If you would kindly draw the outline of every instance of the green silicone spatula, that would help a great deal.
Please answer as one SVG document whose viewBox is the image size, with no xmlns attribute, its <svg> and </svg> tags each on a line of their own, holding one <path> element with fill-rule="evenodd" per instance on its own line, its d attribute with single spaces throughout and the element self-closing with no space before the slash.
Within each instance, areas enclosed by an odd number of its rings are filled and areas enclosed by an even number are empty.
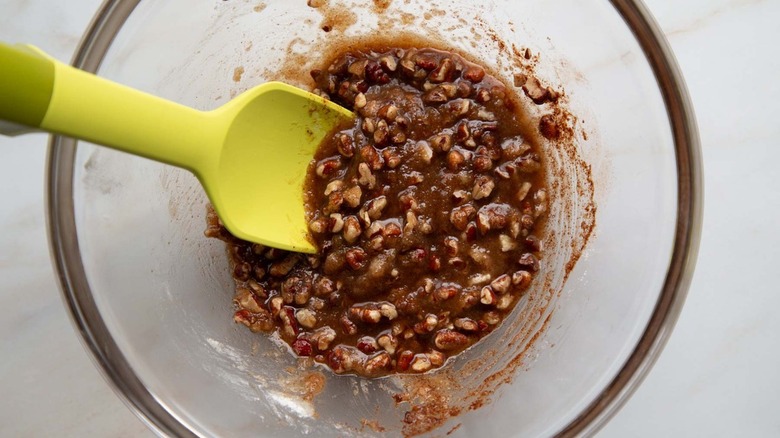
<svg viewBox="0 0 780 438">
<path fill-rule="evenodd" d="M 13 135 L 38 130 L 61 134 L 117 149 L 187 169 L 197 176 L 226 228 L 239 238 L 286 250 L 312 253 L 316 251 L 310 240 L 305 216 L 302 185 L 308 165 L 319 143 L 337 125 L 353 118 L 351 112 L 318 96 L 279 82 L 269 82 L 250 89 L 213 111 L 200 111 L 138 91 L 79 70 L 57 61 L 32 46 L 11 46 L 0 43 L 0 134 Z"/>
</svg>

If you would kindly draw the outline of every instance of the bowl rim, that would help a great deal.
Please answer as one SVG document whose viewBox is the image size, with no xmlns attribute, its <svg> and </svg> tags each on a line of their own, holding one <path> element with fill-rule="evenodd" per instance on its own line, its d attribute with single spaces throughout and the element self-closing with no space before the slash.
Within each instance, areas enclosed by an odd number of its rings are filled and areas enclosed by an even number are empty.
<svg viewBox="0 0 780 438">
<path fill-rule="evenodd" d="M 609 0 L 634 35 L 653 71 L 665 104 L 674 143 L 678 183 L 678 206 L 673 251 L 661 292 L 650 319 L 638 342 L 618 373 L 586 408 L 555 435 L 561 437 L 593 435 L 616 414 L 639 386 L 657 360 L 679 317 L 693 276 L 701 235 L 703 207 L 703 191 L 700 140 L 692 104 L 680 70 L 668 42 L 646 6 L 639 0 Z M 182 419 L 176 417 L 144 386 L 110 335 L 94 301 L 80 256 L 74 212 L 73 183 L 76 141 L 60 136 L 51 136 L 47 157 L 46 203 L 48 236 L 52 261 L 65 304 L 82 342 L 97 368 L 118 396 L 139 419 L 159 436 L 197 436 Z M 119 30 L 141 0 L 104 0 L 82 37 L 71 63 L 82 70 L 95 72 Z"/>
</svg>

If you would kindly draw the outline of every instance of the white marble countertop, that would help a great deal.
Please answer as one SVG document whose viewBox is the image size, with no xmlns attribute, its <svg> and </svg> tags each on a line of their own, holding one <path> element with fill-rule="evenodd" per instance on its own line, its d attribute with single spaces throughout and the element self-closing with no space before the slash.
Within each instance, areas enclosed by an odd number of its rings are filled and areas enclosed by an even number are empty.
<svg viewBox="0 0 780 438">
<path fill-rule="evenodd" d="M 682 316 L 666 349 L 641 388 L 599 435 L 605 437 L 644 436 L 780 436 L 780 344 L 776 335 L 780 332 L 780 289 L 775 271 L 780 260 L 780 170 L 780 125 L 776 118 L 780 111 L 780 24 L 780 0 L 646 0 L 673 46 L 685 76 L 697 112 L 703 146 L 706 204 L 702 243 L 697 270 Z M 151 436 L 151 432 L 121 403 L 98 373 L 77 338 L 61 300 L 49 260 L 44 218 L 43 191 L 46 136 L 38 134 L 11 139 L 0 137 L 0 230 L 0 332 L 0 436 Z M 0 41 L 35 43 L 60 60 L 68 61 L 100 0 L 74 0 L 62 3 L 44 0 L 0 0 Z"/>
</svg>

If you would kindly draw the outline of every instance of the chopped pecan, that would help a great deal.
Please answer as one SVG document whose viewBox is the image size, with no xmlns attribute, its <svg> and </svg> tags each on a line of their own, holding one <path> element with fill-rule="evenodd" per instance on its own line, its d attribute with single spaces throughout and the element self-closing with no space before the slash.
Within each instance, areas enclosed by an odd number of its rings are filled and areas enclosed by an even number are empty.
<svg viewBox="0 0 780 438">
<path fill-rule="evenodd" d="M 444 351 L 460 349 L 468 345 L 469 341 L 468 337 L 461 333 L 446 329 L 438 331 L 434 339 L 434 343 L 437 348 Z"/>
</svg>

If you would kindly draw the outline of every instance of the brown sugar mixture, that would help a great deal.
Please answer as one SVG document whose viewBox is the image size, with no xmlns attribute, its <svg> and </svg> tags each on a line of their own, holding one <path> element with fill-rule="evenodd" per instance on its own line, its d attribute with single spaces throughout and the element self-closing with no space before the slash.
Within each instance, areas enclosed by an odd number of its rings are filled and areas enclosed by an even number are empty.
<svg viewBox="0 0 780 438">
<path fill-rule="evenodd" d="M 235 320 L 254 331 L 277 332 L 296 354 L 327 365 L 335 372 L 375 377 L 396 373 L 422 373 L 438 367 L 491 332 L 508 315 L 540 270 L 540 234 L 547 206 L 544 163 L 518 112 L 519 108 L 507 87 L 480 67 L 455 54 L 431 49 L 374 48 L 340 54 L 326 69 L 311 71 L 318 93 L 356 112 L 355 122 L 336 131 L 321 144 L 310 167 L 304 190 L 310 229 L 320 253 L 310 256 L 287 252 L 241 241 L 228 234 L 211 211 L 207 235 L 228 241 L 237 285 Z"/>
</svg>

